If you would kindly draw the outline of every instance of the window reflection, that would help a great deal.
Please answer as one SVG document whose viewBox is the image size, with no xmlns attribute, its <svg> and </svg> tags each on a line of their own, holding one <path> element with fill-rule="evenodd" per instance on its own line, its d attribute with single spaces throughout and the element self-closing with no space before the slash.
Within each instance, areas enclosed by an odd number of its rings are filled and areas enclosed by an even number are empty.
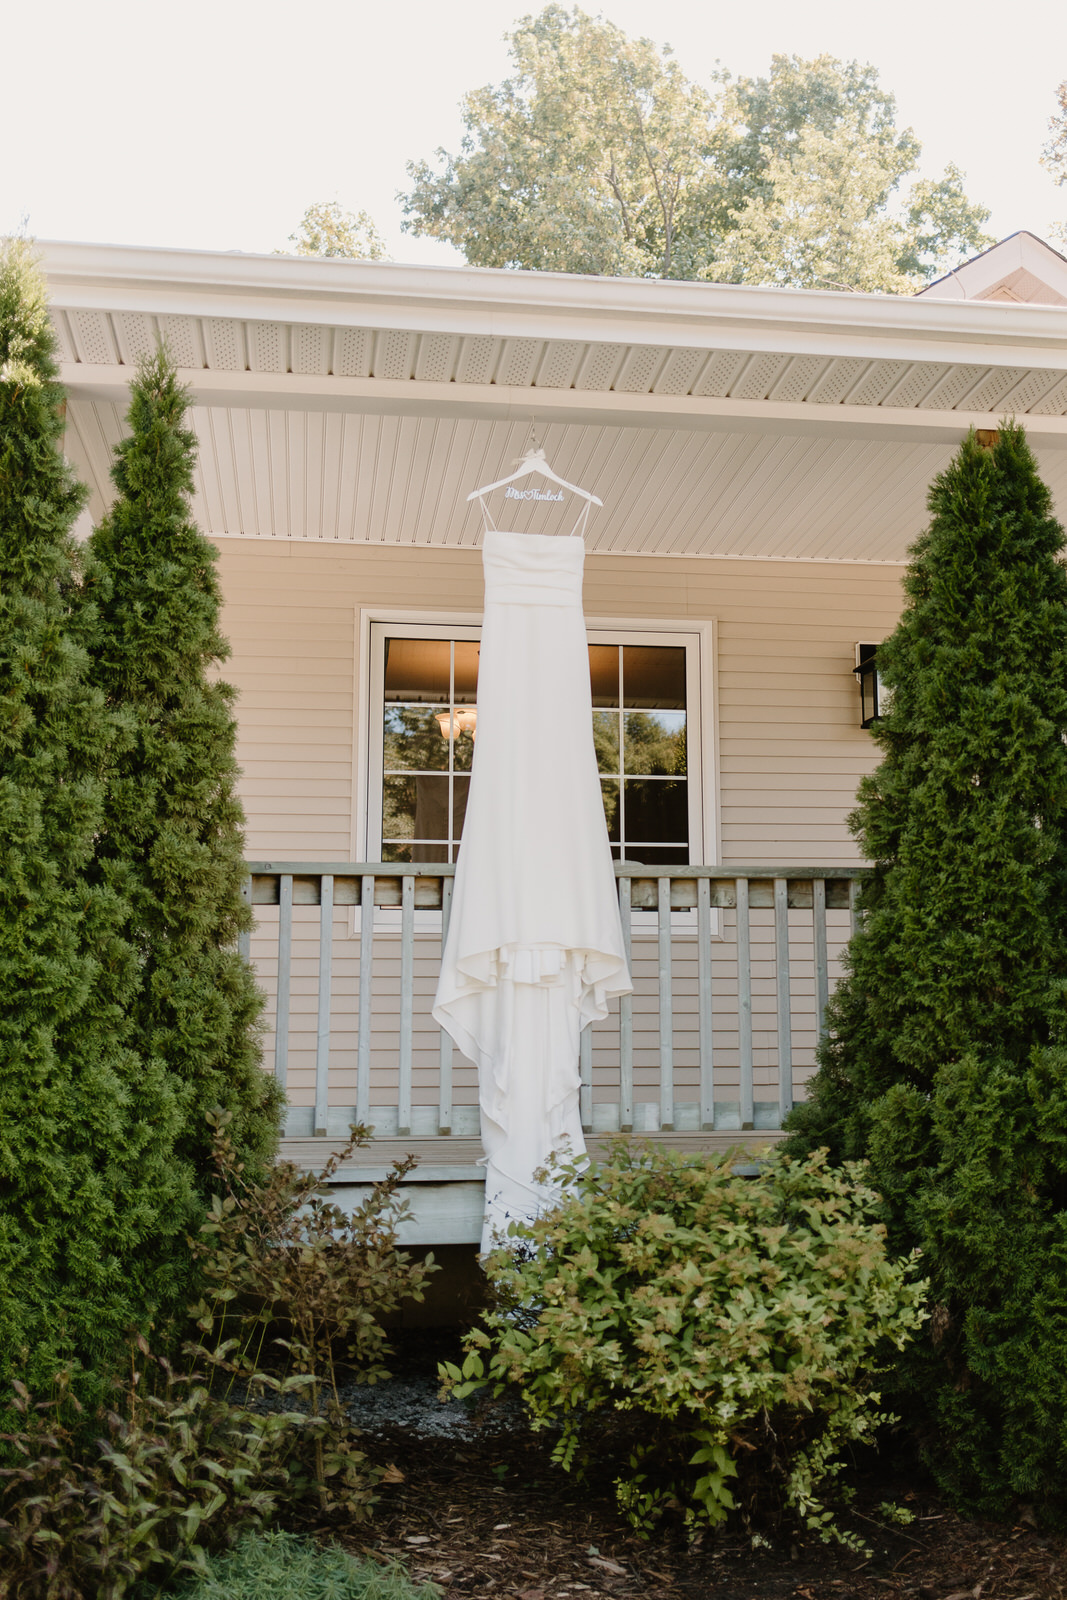
<svg viewBox="0 0 1067 1600">
<path fill-rule="evenodd" d="M 625 842 L 639 845 L 672 842 L 685 843 L 688 839 L 688 804 L 687 785 L 683 782 L 626 779 L 624 786 Z"/>
<path fill-rule="evenodd" d="M 421 639 L 387 638 L 385 642 L 384 697 L 386 701 L 441 701 L 447 703 L 450 693 L 451 648 L 449 641 Z"/>
<path fill-rule="evenodd" d="M 620 788 L 618 780 L 602 780 L 601 787 L 609 840 L 615 842 L 620 840 L 621 819 Z"/>
<path fill-rule="evenodd" d="M 685 709 L 686 699 L 685 649 L 680 647 L 643 646 L 624 645 L 622 649 L 623 671 L 623 702 L 627 707 L 661 709 Z"/>
<path fill-rule="evenodd" d="M 385 772 L 409 770 L 448 770 L 449 758 L 448 742 L 442 739 L 438 715 L 449 712 L 446 703 L 428 707 L 420 705 L 386 705 L 384 713 L 383 762 Z"/>
<path fill-rule="evenodd" d="M 625 772 L 647 775 L 684 775 L 686 771 L 686 717 L 684 711 L 627 711 L 624 715 Z"/>
<path fill-rule="evenodd" d="M 618 706 L 620 702 L 620 656 L 619 647 L 614 645 L 589 645 L 589 651 L 592 703 L 594 707 Z"/>
<path fill-rule="evenodd" d="M 599 772 L 604 773 L 619 773 L 620 729 L 618 711 L 593 710 L 593 734 Z"/>
<path fill-rule="evenodd" d="M 479 645 L 476 641 L 390 638 L 385 641 L 382 741 L 383 776 L 382 859 L 397 861 L 455 861 L 464 824 L 476 738 Z M 681 646 L 589 645 L 590 679 L 593 703 L 593 740 L 602 787 L 606 824 L 614 858 L 672 865 L 688 861 L 686 650 Z"/>
</svg>

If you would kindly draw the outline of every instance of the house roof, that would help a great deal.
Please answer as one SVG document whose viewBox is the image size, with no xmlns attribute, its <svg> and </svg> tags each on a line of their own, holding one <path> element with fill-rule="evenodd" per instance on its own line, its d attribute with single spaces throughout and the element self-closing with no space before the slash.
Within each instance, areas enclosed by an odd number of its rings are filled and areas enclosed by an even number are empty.
<svg viewBox="0 0 1067 1600">
<path fill-rule="evenodd" d="M 1029 231 L 1020 231 L 1009 236 L 921 290 L 919 295 L 934 298 L 1067 306 L 1067 257 Z"/>
<path fill-rule="evenodd" d="M 1024 418 L 1053 491 L 1067 510 L 1067 312 L 1057 303 L 1024 304 L 932 292 L 914 298 L 473 269 L 50 243 L 42 248 L 70 395 L 68 448 L 92 487 L 97 511 L 108 497 L 110 446 L 121 435 L 130 367 L 164 335 L 195 398 L 194 422 L 201 442 L 197 513 L 212 535 L 445 545 L 475 543 L 481 522 L 464 495 L 519 454 L 533 420 L 558 471 L 597 490 L 606 504 L 589 534 L 590 547 L 605 551 L 900 562 L 923 524 L 926 486 L 970 426 L 991 427 L 1006 412 Z"/>
</svg>

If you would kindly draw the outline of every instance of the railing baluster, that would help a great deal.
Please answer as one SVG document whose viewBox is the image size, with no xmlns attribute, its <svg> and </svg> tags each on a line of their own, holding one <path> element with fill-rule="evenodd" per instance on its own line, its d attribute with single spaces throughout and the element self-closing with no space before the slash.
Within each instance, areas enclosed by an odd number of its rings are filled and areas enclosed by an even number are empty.
<svg viewBox="0 0 1067 1600">
<path fill-rule="evenodd" d="M 619 1119 L 620 1131 L 631 1132 L 633 1125 L 633 1012 L 632 993 L 620 995 L 620 1018 Z M 624 949 L 628 971 L 632 972 L 632 941 L 631 878 L 623 876 L 619 880 L 620 911 Z"/>
<path fill-rule="evenodd" d="M 780 1121 L 792 1109 L 793 1095 L 788 904 L 788 879 L 776 878 L 774 883 L 775 941 L 776 969 L 779 1111 Z"/>
<path fill-rule="evenodd" d="M 274 1074 L 279 1087 L 285 1092 L 287 1087 L 287 1077 L 290 1019 L 292 928 L 293 874 L 281 874 L 279 882 L 279 932 L 277 978 Z"/>
<path fill-rule="evenodd" d="M 438 1132 L 442 1135 L 450 1135 L 452 1131 L 453 1069 L 453 1042 L 446 1030 L 440 1029 L 439 1093 Z M 443 956 L 448 933 L 453 885 L 453 879 L 446 877 L 441 880 L 442 905 L 441 922 L 441 951 Z"/>
<path fill-rule="evenodd" d="M 736 882 L 737 966 L 740 1091 L 740 1117 L 742 1130 L 752 1129 L 754 1124 L 751 959 L 751 952 L 748 878 L 737 878 Z"/>
<path fill-rule="evenodd" d="M 580 1115 L 583 1131 L 592 1132 L 592 1024 L 588 1024 L 581 1030 L 579 1044 L 580 1088 Z"/>
<path fill-rule="evenodd" d="M 314 1131 L 315 1136 L 325 1136 L 327 1132 L 330 1027 L 332 971 L 333 897 L 334 878 L 332 874 L 322 874 L 320 881 L 320 915 L 317 1036 L 315 1092 Z"/>
<path fill-rule="evenodd" d="M 251 927 L 239 931 L 238 938 L 238 953 L 245 962 L 250 962 L 251 956 Z M 252 906 L 252 879 L 251 874 L 246 874 L 242 882 L 240 890 L 240 897 L 246 906 Z"/>
<path fill-rule="evenodd" d="M 855 935 L 861 926 L 862 916 L 858 907 L 858 902 L 860 883 L 856 878 L 850 877 L 848 887 L 848 894 L 850 917 L 850 934 Z"/>
<path fill-rule="evenodd" d="M 706 877 L 698 880 L 698 952 L 699 1036 L 700 1080 L 700 1126 L 703 1132 L 714 1129 L 713 1007 L 712 984 L 711 915 L 710 882 Z"/>
<path fill-rule="evenodd" d="M 715 961 L 712 937 L 714 905 L 731 903 L 714 880 L 732 879 L 736 902 L 737 1004 L 740 1124 L 745 1131 L 755 1128 L 754 1041 L 751 882 L 759 879 L 757 904 L 767 904 L 763 883 L 773 879 L 774 930 L 780 1114 L 784 1117 L 794 1103 L 793 1012 L 789 910 L 792 875 L 811 882 L 814 995 L 817 1037 L 823 1040 L 830 989 L 827 870 L 823 868 L 703 868 L 645 871 L 657 881 L 654 902 L 641 891 L 641 906 L 655 904 L 657 910 L 659 1087 L 658 1124 L 664 1133 L 674 1131 L 682 1114 L 684 1126 L 714 1131 L 722 1065 L 716 1062 L 714 1030 L 722 1011 L 714 996 Z M 356 1060 L 355 1113 L 360 1123 L 370 1125 L 374 1010 L 373 969 L 376 902 L 400 908 L 401 966 L 398 1028 L 383 1043 L 398 1063 L 396 1131 L 406 1137 L 412 1128 L 415 989 L 414 937 L 417 879 L 440 875 L 442 953 L 448 935 L 454 884 L 451 872 L 398 863 L 320 864 L 252 862 L 240 892 L 245 903 L 279 905 L 273 1067 L 283 1092 L 287 1086 L 292 1027 L 295 902 L 316 897 L 299 893 L 299 879 L 317 880 L 320 910 L 313 1132 L 322 1138 L 329 1130 L 333 920 L 338 879 L 360 878 L 358 1037 Z M 697 927 L 699 1103 L 680 1109 L 675 1097 L 672 904 L 695 906 Z M 631 1133 L 634 1125 L 634 998 L 627 994 L 619 999 L 618 1064 L 618 1127 Z M 455 1048 L 448 1033 L 440 1029 L 436 1128 L 443 1135 L 452 1134 L 455 1120 Z M 580 1112 L 583 1128 L 590 1132 L 594 1116 L 592 1031 L 587 1028 L 579 1038 Z M 632 962 L 634 877 L 625 869 L 617 882 L 626 961 Z M 829 876 L 847 879 L 853 933 L 863 925 L 858 903 L 866 869 L 844 870 Z M 248 958 L 252 944 L 250 933 L 240 935 L 240 949 Z M 808 1001 L 799 1000 L 804 1028 L 808 1026 Z"/>
<path fill-rule="evenodd" d="M 657 918 L 658 922 L 660 1094 L 660 1127 L 666 1132 L 674 1129 L 673 1034 L 672 990 L 671 878 L 660 876 L 658 880 Z"/>
<path fill-rule="evenodd" d="M 414 894 L 415 880 L 414 874 L 405 874 L 402 879 L 401 957 L 401 992 L 398 1101 L 398 1136 L 409 1136 L 411 1131 L 413 1024 Z"/>
<path fill-rule="evenodd" d="M 824 878 L 816 878 L 813 883 L 813 930 L 815 985 L 815 999 L 817 1018 L 817 1038 L 821 1043 L 826 1027 L 826 1009 L 829 995 L 828 976 L 826 908 L 826 887 Z"/>
<path fill-rule="evenodd" d="M 360 950 L 357 1061 L 357 1100 L 356 1121 L 362 1125 L 369 1125 L 370 1059 L 372 1013 L 372 974 L 375 907 L 374 902 L 375 879 L 373 874 L 364 874 L 361 881 Z"/>
</svg>

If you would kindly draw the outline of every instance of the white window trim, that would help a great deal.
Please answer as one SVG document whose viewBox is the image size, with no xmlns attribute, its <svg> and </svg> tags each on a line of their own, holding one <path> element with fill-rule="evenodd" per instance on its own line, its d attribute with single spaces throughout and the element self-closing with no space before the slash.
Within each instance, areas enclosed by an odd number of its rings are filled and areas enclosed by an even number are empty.
<svg viewBox="0 0 1067 1600">
<path fill-rule="evenodd" d="M 595 615 L 585 618 L 590 643 L 666 643 L 683 635 L 696 644 L 687 661 L 687 698 L 691 701 L 695 689 L 700 758 L 696 770 L 689 768 L 691 837 L 690 856 L 693 865 L 712 865 L 721 862 L 720 787 L 717 688 L 717 628 L 715 619 L 661 618 L 625 618 Z M 443 637 L 462 637 L 465 630 L 481 630 L 482 612 L 362 608 L 357 609 L 358 645 L 354 672 L 355 737 L 353 743 L 353 798 L 352 861 L 378 859 L 371 852 L 371 833 L 378 851 L 382 771 L 371 755 L 372 711 L 379 673 L 372 649 L 373 631 L 377 625 L 433 630 Z M 656 913 L 633 913 L 633 931 L 637 936 L 654 928 Z M 416 913 L 417 931 L 439 931 L 439 913 Z M 399 914 L 379 911 L 375 919 L 376 930 L 399 929 Z M 673 917 L 679 933 L 695 932 L 690 916 L 680 912 Z M 358 921 L 353 913 L 349 930 L 358 936 Z M 713 912 L 713 937 L 718 933 L 718 916 Z"/>
</svg>

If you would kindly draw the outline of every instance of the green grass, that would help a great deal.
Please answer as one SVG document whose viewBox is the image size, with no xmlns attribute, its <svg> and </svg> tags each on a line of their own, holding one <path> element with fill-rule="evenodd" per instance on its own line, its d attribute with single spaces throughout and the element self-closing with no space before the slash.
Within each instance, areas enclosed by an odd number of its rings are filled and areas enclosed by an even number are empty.
<svg viewBox="0 0 1067 1600">
<path fill-rule="evenodd" d="M 386 1568 L 372 1561 L 358 1561 L 337 1547 L 326 1547 L 285 1532 L 261 1532 L 244 1536 L 231 1551 L 208 1559 L 207 1573 L 188 1579 L 171 1593 L 175 1600 L 439 1600 L 440 1590 L 431 1583 L 415 1585 L 399 1565 Z"/>
</svg>

